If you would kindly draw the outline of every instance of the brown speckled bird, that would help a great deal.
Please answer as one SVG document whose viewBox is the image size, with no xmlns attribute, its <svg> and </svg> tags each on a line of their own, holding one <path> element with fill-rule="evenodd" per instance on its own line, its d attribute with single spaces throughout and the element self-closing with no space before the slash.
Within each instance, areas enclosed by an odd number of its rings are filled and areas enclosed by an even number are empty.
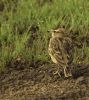
<svg viewBox="0 0 89 100">
<path fill-rule="evenodd" d="M 71 63 L 72 60 L 69 59 L 72 59 L 71 55 L 71 51 L 72 45 L 71 47 L 72 42 L 70 38 L 66 36 L 66 34 L 64 33 L 66 33 L 64 28 L 59 28 L 55 30 L 51 30 L 52 36 L 49 42 L 48 52 L 50 56 L 52 61 L 56 64 L 58 65 L 57 72 L 56 70 L 55 74 L 59 74 L 61 77 L 60 72 L 60 70 L 63 69 L 64 75 L 65 77 L 69 77 L 72 76 L 71 71 L 68 64 Z"/>
</svg>

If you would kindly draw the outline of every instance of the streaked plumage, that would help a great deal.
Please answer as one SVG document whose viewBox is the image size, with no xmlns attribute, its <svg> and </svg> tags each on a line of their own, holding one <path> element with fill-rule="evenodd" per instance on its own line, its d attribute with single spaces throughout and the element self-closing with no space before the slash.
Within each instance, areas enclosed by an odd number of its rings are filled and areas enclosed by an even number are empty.
<svg viewBox="0 0 89 100">
<path fill-rule="evenodd" d="M 64 34 L 63 31 L 64 33 L 63 29 L 59 29 L 55 31 L 52 31 L 55 33 L 52 33 L 52 38 L 51 38 L 49 43 L 48 52 L 53 62 L 58 65 L 58 70 L 57 71 L 58 73 L 60 69 L 63 68 L 64 69 L 64 73 L 65 77 L 67 77 L 71 76 L 71 73 L 69 68 L 67 68 L 68 66 L 68 64 L 70 60 L 69 61 L 70 56 L 69 52 L 70 53 L 69 51 L 71 50 L 67 50 L 68 46 L 70 49 L 69 45 L 70 47 L 69 43 L 70 45 L 71 39 L 67 37 L 66 37 L 62 34 Z"/>
</svg>

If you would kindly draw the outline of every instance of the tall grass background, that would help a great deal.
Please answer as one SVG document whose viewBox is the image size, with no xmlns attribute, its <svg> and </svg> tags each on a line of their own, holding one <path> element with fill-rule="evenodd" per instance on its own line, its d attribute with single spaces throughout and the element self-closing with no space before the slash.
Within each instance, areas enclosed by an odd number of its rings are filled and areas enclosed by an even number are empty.
<svg viewBox="0 0 89 100">
<path fill-rule="evenodd" d="M 87 0 L 15 0 L 1 0 L 0 3 L 4 5 L 4 7 L 3 11 L 0 11 L 0 70 L 3 70 L 6 66 L 9 61 L 14 58 L 21 55 L 25 58 L 32 62 L 33 58 L 33 56 L 35 61 L 39 60 L 44 61 L 49 61 L 49 59 L 50 59 L 47 51 L 49 39 L 51 35 L 51 34 L 46 31 L 49 30 L 57 26 L 58 25 L 65 25 L 65 28 L 68 30 L 78 31 L 79 33 L 79 38 L 87 34 L 85 33 L 89 31 L 89 1 Z M 84 60 L 84 62 L 88 63 L 89 59 L 89 49 L 85 42 L 83 46 L 81 49 L 79 49 L 75 48 L 74 58 L 74 62 L 77 62 L 78 58 L 83 56 L 86 55 L 86 57 Z M 27 43 L 30 38 L 31 40 L 31 32 L 28 31 L 29 27 L 33 25 L 37 25 L 39 28 L 38 32 L 37 33 L 38 36 L 37 37 L 34 41 L 31 47 L 27 46 Z"/>
</svg>

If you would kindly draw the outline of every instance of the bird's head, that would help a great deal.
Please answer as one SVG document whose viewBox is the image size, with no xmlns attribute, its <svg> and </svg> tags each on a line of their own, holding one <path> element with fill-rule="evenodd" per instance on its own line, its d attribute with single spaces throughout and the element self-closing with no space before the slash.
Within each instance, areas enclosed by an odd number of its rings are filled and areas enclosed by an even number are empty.
<svg viewBox="0 0 89 100">
<path fill-rule="evenodd" d="M 65 29 L 63 28 L 57 28 L 59 29 L 51 30 L 50 31 L 52 35 L 52 37 L 58 37 L 62 38 L 63 37 L 65 33 Z"/>
</svg>

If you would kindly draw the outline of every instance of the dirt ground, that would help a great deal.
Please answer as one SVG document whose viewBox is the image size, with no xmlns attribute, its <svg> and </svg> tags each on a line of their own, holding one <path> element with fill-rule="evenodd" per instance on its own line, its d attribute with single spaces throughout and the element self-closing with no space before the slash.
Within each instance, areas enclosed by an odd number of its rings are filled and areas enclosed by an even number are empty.
<svg viewBox="0 0 89 100">
<path fill-rule="evenodd" d="M 43 65 L 37 66 L 34 68 L 29 66 L 29 67 L 21 69 L 16 69 L 10 68 L 4 72 L 0 74 L 0 100 L 89 100 L 89 75 L 87 74 L 85 74 L 79 77 L 75 78 L 71 78 L 67 79 L 61 78 L 57 75 L 53 75 L 54 64 L 43 64 Z"/>
</svg>

